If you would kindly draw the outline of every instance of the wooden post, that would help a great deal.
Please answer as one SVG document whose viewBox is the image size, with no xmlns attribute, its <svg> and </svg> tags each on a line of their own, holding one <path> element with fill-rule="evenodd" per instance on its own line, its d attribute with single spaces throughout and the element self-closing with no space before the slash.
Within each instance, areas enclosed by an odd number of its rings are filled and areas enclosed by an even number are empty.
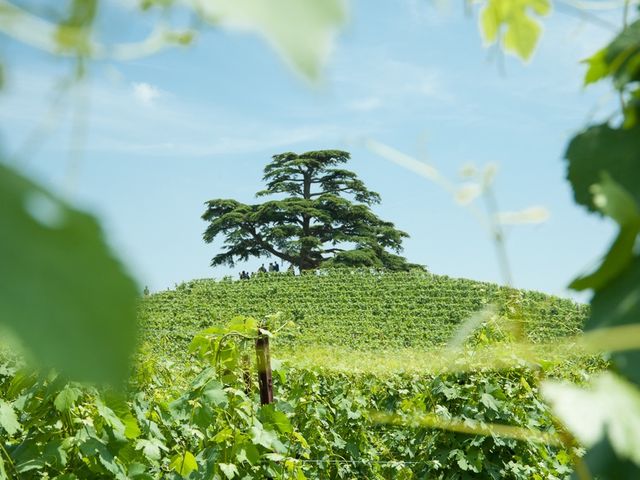
<svg viewBox="0 0 640 480">
<path fill-rule="evenodd" d="M 268 336 L 264 335 L 259 332 L 258 337 L 256 340 L 256 349 L 257 363 L 261 405 L 273 403 L 273 390 L 271 364 L 270 360 L 269 341 Z"/>
</svg>

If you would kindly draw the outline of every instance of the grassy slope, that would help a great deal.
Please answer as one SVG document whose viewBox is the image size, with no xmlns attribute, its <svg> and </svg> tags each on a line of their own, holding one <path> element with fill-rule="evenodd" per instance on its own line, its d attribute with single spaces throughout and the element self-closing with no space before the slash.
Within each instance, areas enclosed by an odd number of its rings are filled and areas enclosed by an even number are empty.
<svg viewBox="0 0 640 480">
<path fill-rule="evenodd" d="M 174 358 L 181 357 L 193 335 L 212 324 L 222 324 L 237 314 L 260 318 L 276 312 L 283 312 L 283 320 L 293 320 L 298 327 L 297 335 L 278 338 L 278 345 L 287 347 L 314 346 L 346 347 L 357 350 L 390 350 L 402 348 L 428 348 L 444 344 L 464 320 L 490 302 L 497 304 L 502 315 L 521 321 L 528 338 L 536 342 L 578 332 L 587 314 L 587 307 L 570 301 L 535 292 L 511 290 L 493 284 L 422 273 L 388 273 L 382 274 L 336 272 L 320 275 L 291 276 L 286 274 L 270 274 L 244 281 L 195 280 L 181 285 L 174 290 L 154 294 L 143 301 L 140 310 L 144 337 L 150 341 L 153 349 Z"/>
</svg>

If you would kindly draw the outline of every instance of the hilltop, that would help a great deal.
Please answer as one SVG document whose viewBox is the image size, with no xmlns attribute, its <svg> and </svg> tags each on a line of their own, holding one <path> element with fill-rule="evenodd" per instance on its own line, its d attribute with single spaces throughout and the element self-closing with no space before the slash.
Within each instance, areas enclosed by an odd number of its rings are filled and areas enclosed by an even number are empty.
<svg viewBox="0 0 640 480">
<path fill-rule="evenodd" d="M 528 339 L 537 342 L 578 333 L 588 313 L 588 307 L 571 301 L 537 292 L 511 289 L 494 284 L 421 272 L 375 273 L 364 271 L 326 271 L 321 273 L 296 276 L 283 273 L 261 275 L 248 280 L 195 280 L 181 284 L 174 289 L 150 295 L 142 301 L 139 313 L 144 337 L 153 348 L 174 356 L 181 356 L 195 333 L 212 325 L 219 325 L 238 315 L 252 316 L 259 319 L 281 311 L 281 322 L 292 320 L 297 328 L 276 340 L 281 347 L 315 346 L 340 347 L 361 351 L 374 351 L 410 348 L 428 349 L 445 344 L 463 321 L 490 303 L 497 305 L 498 313 L 519 323 Z"/>
</svg>

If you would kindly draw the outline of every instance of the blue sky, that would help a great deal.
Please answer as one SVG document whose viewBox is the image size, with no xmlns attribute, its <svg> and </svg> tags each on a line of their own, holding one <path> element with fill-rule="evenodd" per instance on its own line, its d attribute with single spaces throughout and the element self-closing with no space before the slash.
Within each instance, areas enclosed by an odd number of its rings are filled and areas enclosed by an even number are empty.
<svg viewBox="0 0 640 480">
<path fill-rule="evenodd" d="M 614 227 L 574 206 L 561 159 L 569 137 L 591 121 L 611 114 L 611 90 L 605 85 L 582 89 L 583 66 L 579 62 L 609 41 L 613 31 L 578 17 L 569 7 L 559 8 L 545 22 L 545 34 L 529 65 L 508 56 L 497 62 L 495 52 L 484 48 L 476 26 L 477 10 L 468 16 L 456 1 L 439 8 L 420 0 L 370 1 L 352 1 L 349 23 L 339 36 L 321 81 L 313 86 L 291 71 L 271 49 L 256 36 L 225 30 L 206 30 L 190 48 L 171 49 L 138 61 L 92 63 L 86 83 L 65 96 L 37 145 L 29 138 L 51 111 L 55 88 L 69 65 L 0 36 L 0 53 L 7 68 L 7 85 L 0 96 L 1 148 L 21 169 L 100 217 L 112 245 L 141 283 L 156 291 L 190 279 L 235 274 L 243 268 L 255 269 L 264 259 L 230 269 L 208 267 L 219 246 L 202 243 L 204 201 L 214 198 L 233 198 L 250 203 L 260 186 L 262 168 L 274 153 L 330 148 L 348 149 L 354 158 L 349 166 L 384 200 L 376 212 L 410 234 L 403 253 L 410 261 L 427 265 L 434 273 L 500 282 L 494 250 L 486 232 L 448 192 L 368 150 L 361 140 L 371 138 L 421 159 L 455 181 L 462 165 L 500 164 L 494 187 L 502 210 L 513 211 L 536 205 L 546 206 L 552 216 L 545 224 L 509 227 L 507 246 L 516 286 L 567 296 L 566 286 L 573 277 L 594 264 L 613 237 Z M 141 39 L 152 21 L 132 14 L 125 0 L 107 4 L 100 23 L 108 38 Z M 608 11 L 603 17 L 618 25 L 621 13 Z"/>
</svg>

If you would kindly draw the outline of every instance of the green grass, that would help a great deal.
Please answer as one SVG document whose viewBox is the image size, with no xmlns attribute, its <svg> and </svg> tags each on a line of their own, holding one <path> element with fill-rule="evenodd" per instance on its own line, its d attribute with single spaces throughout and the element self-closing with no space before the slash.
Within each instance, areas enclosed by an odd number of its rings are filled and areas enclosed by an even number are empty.
<svg viewBox="0 0 640 480">
<path fill-rule="evenodd" d="M 196 280 L 179 285 L 173 290 L 158 293 L 143 299 L 140 308 L 140 316 L 144 337 L 153 349 L 176 359 L 182 355 L 194 334 L 210 325 L 220 325 L 237 315 L 252 316 L 260 319 L 270 314 L 282 311 L 282 321 L 292 320 L 297 326 L 295 334 L 283 335 L 276 340 L 276 345 L 287 350 L 317 347 L 336 347 L 358 351 L 385 351 L 403 349 L 430 349 L 444 345 L 466 319 L 489 304 L 495 304 L 499 317 L 510 319 L 519 325 L 528 340 L 540 342 L 578 333 L 588 313 L 588 306 L 536 292 L 508 289 L 494 284 L 463 279 L 456 279 L 422 272 L 374 274 L 360 271 L 348 272 L 335 271 L 321 274 L 294 276 L 283 274 L 268 274 L 244 281 L 228 280 Z"/>
</svg>

